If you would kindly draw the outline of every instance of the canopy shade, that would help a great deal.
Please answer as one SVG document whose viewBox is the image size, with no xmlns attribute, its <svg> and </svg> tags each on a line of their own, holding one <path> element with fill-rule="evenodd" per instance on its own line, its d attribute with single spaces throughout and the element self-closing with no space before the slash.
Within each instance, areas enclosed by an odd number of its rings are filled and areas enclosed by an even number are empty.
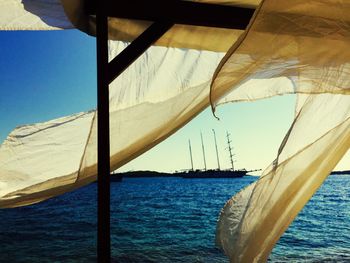
<svg viewBox="0 0 350 263">
<path fill-rule="evenodd" d="M 241 192 L 230 200 L 222 211 L 217 228 L 217 242 L 233 262 L 254 262 L 265 261 L 277 240 L 348 149 L 350 145 L 350 103 L 349 99 L 350 83 L 349 69 L 350 3 L 333 0 L 291 1 L 265 0 L 257 7 L 259 1 L 210 1 L 212 3 L 257 9 L 246 31 L 224 28 L 177 25 L 156 42 L 157 46 L 151 48 L 110 85 L 111 168 L 115 169 L 149 149 L 169 136 L 188 122 L 211 103 L 213 109 L 219 104 L 238 101 L 250 101 L 278 95 L 294 93 L 298 95 L 294 121 L 284 139 L 276 158 L 258 181 Z M 12 207 L 34 203 L 79 187 L 96 179 L 96 111 L 81 113 L 45 123 L 19 127 L 11 133 L 0 149 L 0 207 Z M 4 20 L 0 14 L 0 29 L 36 29 L 69 28 L 71 23 L 62 16 L 63 9 L 56 0 L 52 2 L 55 12 L 30 12 L 28 7 L 34 5 L 36 9 L 41 1 L 15 1 L 6 8 L 20 10 Z M 127 45 L 119 40 L 131 41 L 151 23 L 121 18 L 110 18 L 109 23 L 109 54 L 111 59 Z M 91 35 L 95 32 L 94 16 L 84 13 L 81 1 L 61 1 L 73 25 Z M 32 28 L 22 22 L 23 13 L 29 13 L 28 19 L 37 21 Z M 58 161 L 63 165 L 55 165 L 49 159 Z M 41 5 L 39 9 L 46 10 L 47 6 Z M 59 23 L 54 19 L 58 13 Z M 5 5 L 0 2 L 0 11 Z M 226 55 L 217 51 L 227 51 Z"/>
<path fill-rule="evenodd" d="M 187 48 L 225 52 L 237 38 L 241 35 L 253 12 L 261 0 L 233 1 L 220 0 L 214 1 L 199 0 L 195 1 L 165 1 L 151 0 L 145 1 L 125 2 L 121 5 L 115 2 L 108 2 L 107 12 L 113 12 L 108 20 L 109 32 L 109 39 L 113 40 L 132 41 L 149 27 L 153 21 L 168 21 L 170 20 L 176 24 L 161 38 L 154 45 L 182 48 Z M 62 3 L 69 18 L 76 27 L 85 32 L 92 35 L 96 35 L 96 26 L 94 1 L 74 0 L 62 0 Z M 223 21 L 231 21 L 232 25 L 225 29 L 222 22 L 217 24 L 216 27 L 207 27 L 208 21 L 214 24 L 216 20 Z M 225 19 L 231 11 L 235 11 L 233 19 Z M 197 20 L 197 26 L 189 25 L 196 23 Z M 221 11 L 225 15 L 222 19 Z M 196 11 L 195 17 L 191 14 Z M 199 13 L 200 9 L 204 12 Z M 88 10 L 83 13 L 82 10 Z M 196 6 L 202 4 L 204 6 Z M 174 17 L 168 20 L 172 16 Z"/>
</svg>

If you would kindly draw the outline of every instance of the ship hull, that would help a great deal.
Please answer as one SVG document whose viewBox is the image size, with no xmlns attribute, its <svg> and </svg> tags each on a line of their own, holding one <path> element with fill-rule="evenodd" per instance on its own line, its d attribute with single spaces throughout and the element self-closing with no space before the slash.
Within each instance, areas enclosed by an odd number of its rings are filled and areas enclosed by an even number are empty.
<svg viewBox="0 0 350 263">
<path fill-rule="evenodd" d="M 245 176 L 248 172 L 244 170 L 234 170 L 236 171 L 228 170 L 208 170 L 206 171 L 189 171 L 177 173 L 177 175 L 183 178 L 188 179 L 207 178 L 239 178 Z"/>
</svg>

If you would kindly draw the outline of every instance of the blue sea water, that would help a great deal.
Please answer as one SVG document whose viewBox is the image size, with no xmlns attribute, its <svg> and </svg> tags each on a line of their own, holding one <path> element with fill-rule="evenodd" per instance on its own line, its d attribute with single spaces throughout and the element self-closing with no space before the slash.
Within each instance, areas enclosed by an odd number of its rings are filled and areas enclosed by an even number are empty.
<svg viewBox="0 0 350 263">
<path fill-rule="evenodd" d="M 125 178 L 122 183 L 112 183 L 111 209 L 112 253 L 113 262 L 228 262 L 228 260 L 214 244 L 216 220 L 222 207 L 229 198 L 243 187 L 257 179 L 253 177 L 244 177 L 237 179 L 197 179 L 193 180 L 177 178 Z M 0 262 L 96 262 L 96 184 L 92 184 L 79 190 L 49 200 L 39 204 L 20 208 L 0 210 Z M 270 257 L 269 262 L 350 262 L 350 175 L 334 175 L 329 177 L 322 187 L 302 211 L 277 244 Z"/>
</svg>

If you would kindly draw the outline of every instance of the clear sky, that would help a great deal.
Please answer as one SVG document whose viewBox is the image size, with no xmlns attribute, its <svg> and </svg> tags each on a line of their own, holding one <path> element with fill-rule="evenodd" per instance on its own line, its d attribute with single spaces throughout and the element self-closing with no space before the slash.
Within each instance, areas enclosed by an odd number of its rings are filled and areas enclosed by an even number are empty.
<svg viewBox="0 0 350 263">
<path fill-rule="evenodd" d="M 44 121 L 78 112 L 85 111 L 96 108 L 96 68 L 95 39 L 76 30 L 64 30 L 66 31 L 20 32 L 0 32 L 0 90 L 0 143 L 4 140 L 10 131 L 20 125 Z M 171 171 L 191 168 L 188 141 L 191 140 L 194 163 L 194 167 L 199 169 L 204 167 L 200 136 L 202 131 L 208 168 L 217 168 L 214 141 L 212 129 L 216 131 L 221 168 L 226 168 L 230 167 L 226 138 L 226 130 L 231 134 L 232 143 L 236 168 L 257 169 L 262 169 L 271 163 L 276 156 L 279 145 L 291 123 L 293 116 L 295 97 L 289 95 L 261 101 L 229 104 L 218 107 L 219 122 L 212 116 L 211 111 L 207 110 L 174 135 L 148 152 L 121 168 L 122 171 L 135 170 L 150 170 Z M 349 162 L 350 158 L 349 153 L 344 161 L 336 169 L 350 169 Z"/>
<path fill-rule="evenodd" d="M 95 39 L 75 30 L 66 30 L 64 31 L 38 31 L 32 32 L 28 31 L 0 32 L 0 87 L 1 91 L 0 98 L 0 141 L 3 141 L 11 130 L 20 125 L 44 121 L 81 111 L 85 111 L 96 107 L 96 73 Z"/>
</svg>

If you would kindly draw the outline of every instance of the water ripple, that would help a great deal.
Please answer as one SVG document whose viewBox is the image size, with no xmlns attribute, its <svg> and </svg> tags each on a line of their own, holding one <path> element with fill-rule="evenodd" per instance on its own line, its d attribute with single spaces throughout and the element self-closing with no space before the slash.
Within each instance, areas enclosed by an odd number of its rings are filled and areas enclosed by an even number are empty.
<svg viewBox="0 0 350 263">
<path fill-rule="evenodd" d="M 238 179 L 208 179 L 186 180 L 178 178 L 154 178 L 126 179 L 121 183 L 113 183 L 111 189 L 111 212 L 112 252 L 113 262 L 200 262 L 209 263 L 228 262 L 228 260 L 214 244 L 216 220 L 219 212 L 227 200 L 243 187 L 255 180 L 252 176 Z M 20 208 L 0 210 L 0 230 L 1 252 L 0 262 L 96 262 L 96 184 L 92 184 L 79 190 L 47 201 L 40 204 Z M 350 176 L 337 175 L 330 177 L 299 215 L 277 244 L 270 257 L 269 262 L 350 262 Z"/>
</svg>

